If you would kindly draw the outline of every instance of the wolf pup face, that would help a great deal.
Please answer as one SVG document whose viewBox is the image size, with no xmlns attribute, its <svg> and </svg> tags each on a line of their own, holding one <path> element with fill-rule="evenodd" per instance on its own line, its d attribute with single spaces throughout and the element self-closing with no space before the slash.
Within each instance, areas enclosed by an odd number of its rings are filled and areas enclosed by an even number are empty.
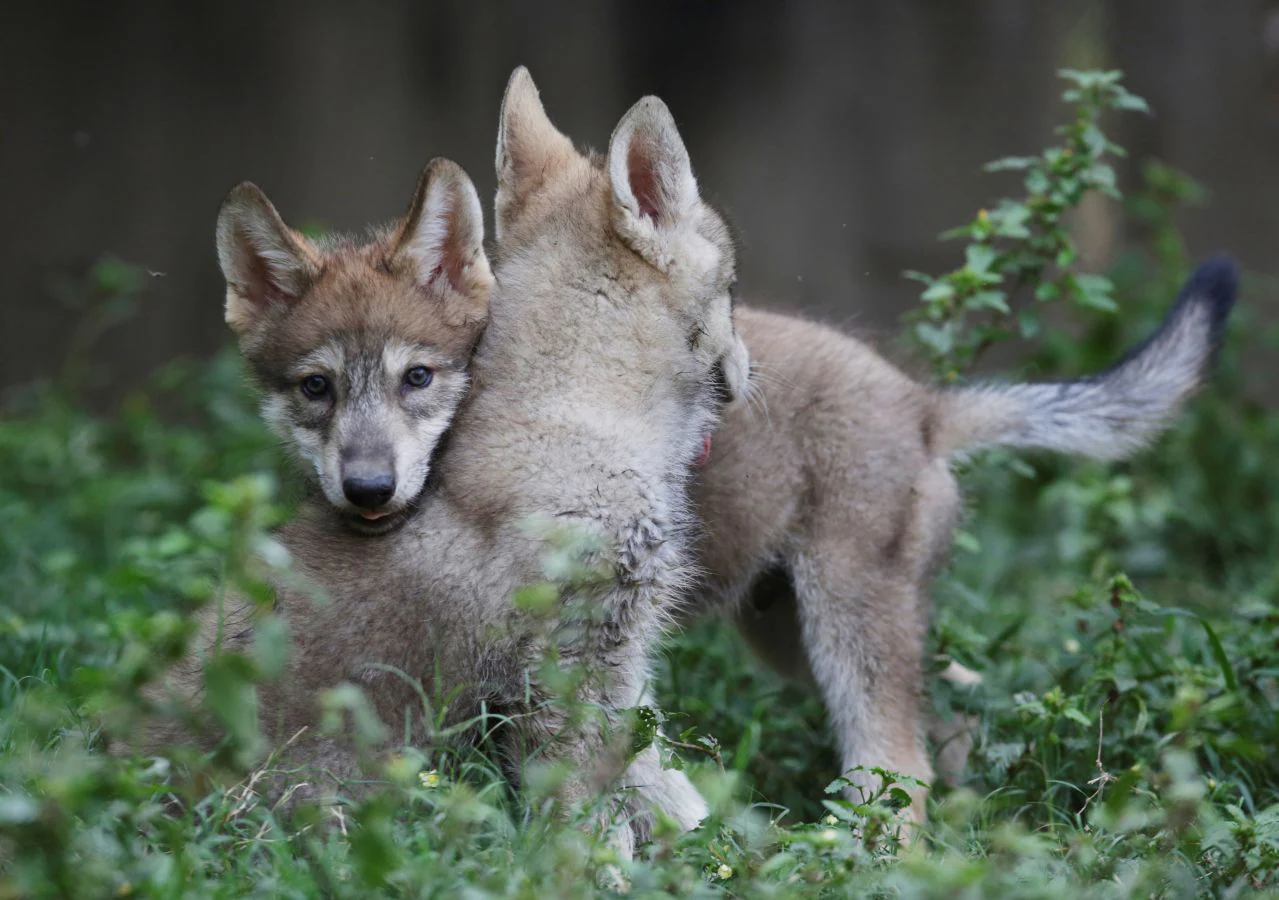
<svg viewBox="0 0 1279 900">
<path fill-rule="evenodd" d="M 511 77 L 502 106 L 497 155 L 496 227 L 506 273 L 518 293 L 524 284 L 559 283 L 605 298 L 627 296 L 628 312 L 639 330 L 648 329 L 639 344 L 646 356 L 669 362 L 683 401 L 674 403 L 693 435 L 693 459 L 702 453 L 721 406 L 744 392 L 749 374 L 749 355 L 734 329 L 732 316 L 736 253 L 728 228 L 718 213 L 701 199 L 688 154 L 670 111 L 660 99 L 649 96 L 636 103 L 614 128 L 605 159 L 583 157 L 548 119 L 528 70 L 519 67 Z M 590 310 L 599 305 L 577 300 L 580 340 L 591 340 Z M 606 285 L 587 288 L 583 272 L 603 272 Z"/>
<path fill-rule="evenodd" d="M 424 489 L 438 442 L 447 430 L 468 387 L 467 369 L 473 348 L 485 325 L 493 280 L 483 249 L 482 213 L 472 182 L 457 164 L 437 158 L 424 170 L 406 217 L 362 240 L 343 237 L 313 241 L 287 227 L 264 194 L 252 183 L 238 185 L 222 204 L 217 225 L 218 258 L 227 284 L 226 317 L 264 395 L 263 416 L 272 428 L 313 471 L 316 483 L 333 508 L 357 531 L 375 535 L 400 525 Z"/>
</svg>

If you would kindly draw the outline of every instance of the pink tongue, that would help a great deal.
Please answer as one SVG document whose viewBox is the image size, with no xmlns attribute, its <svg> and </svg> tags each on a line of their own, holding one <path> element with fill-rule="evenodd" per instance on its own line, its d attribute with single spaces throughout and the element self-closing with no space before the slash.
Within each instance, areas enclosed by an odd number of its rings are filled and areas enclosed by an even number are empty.
<svg viewBox="0 0 1279 900">
<path fill-rule="evenodd" d="M 358 514 L 364 519 L 372 521 L 385 517 L 391 514 L 390 511 L 378 511 L 374 512 L 362 511 Z"/>
<path fill-rule="evenodd" d="M 695 467 L 702 467 L 708 462 L 710 457 L 712 444 L 712 436 L 708 432 L 704 437 L 702 450 L 695 462 Z"/>
</svg>

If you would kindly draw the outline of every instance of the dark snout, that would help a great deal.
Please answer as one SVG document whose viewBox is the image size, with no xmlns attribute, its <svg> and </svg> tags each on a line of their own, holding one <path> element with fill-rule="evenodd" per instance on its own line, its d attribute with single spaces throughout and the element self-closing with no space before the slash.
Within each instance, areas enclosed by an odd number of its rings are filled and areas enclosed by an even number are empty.
<svg viewBox="0 0 1279 900">
<path fill-rule="evenodd" d="M 366 456 L 344 460 L 342 488 L 347 500 L 362 510 L 378 511 L 388 503 L 395 494 L 396 481 L 391 458 L 388 454 L 385 458 L 378 456 Z"/>
</svg>

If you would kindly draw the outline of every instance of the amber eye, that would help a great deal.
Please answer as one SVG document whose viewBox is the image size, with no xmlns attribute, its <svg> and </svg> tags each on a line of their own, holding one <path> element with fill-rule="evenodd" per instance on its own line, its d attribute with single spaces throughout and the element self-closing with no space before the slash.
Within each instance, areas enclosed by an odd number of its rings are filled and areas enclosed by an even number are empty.
<svg viewBox="0 0 1279 900">
<path fill-rule="evenodd" d="M 330 388 L 330 384 L 328 379 L 322 375 L 315 374 L 305 377 L 301 383 L 301 389 L 303 394 L 310 399 L 315 400 L 321 399 L 329 394 Z"/>
<path fill-rule="evenodd" d="M 424 388 L 428 386 L 433 379 L 433 373 L 431 369 L 423 366 L 418 366 L 410 369 L 405 373 L 404 380 L 405 385 L 412 388 Z"/>
</svg>

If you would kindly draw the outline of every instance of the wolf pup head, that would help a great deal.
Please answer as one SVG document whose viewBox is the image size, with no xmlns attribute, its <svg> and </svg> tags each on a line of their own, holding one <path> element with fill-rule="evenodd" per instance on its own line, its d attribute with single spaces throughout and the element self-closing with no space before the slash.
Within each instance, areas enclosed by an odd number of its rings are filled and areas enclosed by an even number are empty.
<svg viewBox="0 0 1279 900">
<path fill-rule="evenodd" d="M 579 342 L 592 342 L 597 325 L 601 342 L 633 332 L 635 347 L 618 349 L 617 358 L 648 359 L 649 365 L 613 373 L 638 397 L 646 397 L 652 414 L 672 410 L 671 431 L 691 432 L 689 461 L 702 452 L 721 405 L 744 392 L 750 368 L 746 348 L 735 333 L 732 314 L 736 259 L 734 244 L 723 218 L 701 198 L 684 143 L 668 108 L 656 97 L 644 97 L 625 114 L 612 134 L 606 158 L 587 158 L 548 119 L 530 75 L 522 66 L 512 74 L 502 105 L 497 148 L 496 225 L 506 294 L 521 295 L 556 285 Z M 673 372 L 676 394 L 661 393 L 655 386 Z M 629 319 L 629 329 L 619 330 L 617 319 Z M 601 273 L 593 282 L 585 273 Z"/>
<path fill-rule="evenodd" d="M 335 510 L 357 531 L 372 534 L 388 531 L 402 522 L 424 489 L 434 453 L 467 390 L 469 357 L 486 323 L 493 279 L 483 249 L 482 213 L 474 187 L 462 168 L 438 158 L 424 170 L 406 216 L 362 240 L 340 237 L 313 241 L 288 227 L 260 189 L 248 182 L 235 187 L 223 203 L 217 221 L 217 253 L 227 285 L 226 318 L 264 395 L 262 414 L 271 427 L 312 470 L 319 489 Z"/>
</svg>

